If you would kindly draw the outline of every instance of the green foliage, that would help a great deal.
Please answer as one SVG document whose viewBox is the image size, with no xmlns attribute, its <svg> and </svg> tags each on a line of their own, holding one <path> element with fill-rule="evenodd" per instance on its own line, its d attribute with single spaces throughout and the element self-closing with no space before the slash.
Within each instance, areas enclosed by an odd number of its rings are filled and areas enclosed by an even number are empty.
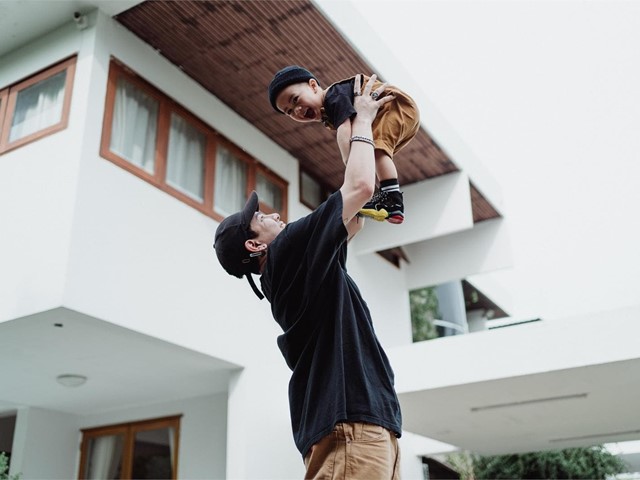
<svg viewBox="0 0 640 480">
<path fill-rule="evenodd" d="M 522 479 L 568 479 L 585 480 L 604 479 L 610 476 L 626 471 L 626 466 L 619 458 L 609 452 L 602 446 L 583 448 L 572 448 L 561 450 L 536 452 L 523 454 L 492 456 L 472 456 L 473 478 L 477 480 Z"/>
<path fill-rule="evenodd" d="M 433 320 L 441 317 L 439 310 L 438 300 L 435 287 L 427 287 L 409 292 L 410 300 L 410 306 L 412 326 L 413 340 L 415 342 L 437 338 L 438 336 Z"/>
<path fill-rule="evenodd" d="M 465 452 L 456 452 L 451 454 L 446 455 L 446 463 L 460 475 L 460 480 L 475 480 L 473 466 L 473 456 Z"/>
<path fill-rule="evenodd" d="M 21 480 L 21 474 L 13 475 L 8 475 L 9 465 L 8 458 L 4 452 L 0 452 L 0 480 Z"/>
</svg>

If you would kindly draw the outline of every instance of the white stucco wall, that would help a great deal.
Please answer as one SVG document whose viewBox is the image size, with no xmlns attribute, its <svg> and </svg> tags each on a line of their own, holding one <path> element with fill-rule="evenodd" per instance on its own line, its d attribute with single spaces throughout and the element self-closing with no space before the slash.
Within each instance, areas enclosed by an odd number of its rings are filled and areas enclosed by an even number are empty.
<svg viewBox="0 0 640 480">
<path fill-rule="evenodd" d="M 21 473 L 24 480 L 41 479 L 46 478 L 51 480 L 77 478 L 77 466 L 75 462 L 78 454 L 80 437 L 78 416 L 44 409 L 23 407 L 18 410 L 15 428 L 10 474 Z"/>
<path fill-rule="evenodd" d="M 44 409 L 23 407 L 18 410 L 14 437 L 11 467 L 11 474 L 22 473 L 23 480 L 48 479 L 68 479 L 77 477 L 79 465 L 81 429 L 163 417 L 181 414 L 178 478 L 184 479 L 226 479 L 226 456 L 227 426 L 226 422 L 227 400 L 226 393 L 171 402 L 151 404 L 124 410 L 115 409 L 102 414 L 82 416 Z"/>
<path fill-rule="evenodd" d="M 11 274 L 0 275 L 0 322 L 61 305 L 70 243 L 80 150 L 83 122 L 83 103 L 72 101 L 68 128 L 0 156 L 0 263 L 3 271 Z M 83 43 L 83 34 L 72 25 L 68 25 L 28 45 L 0 58 L 0 88 L 4 88 L 64 59 L 79 51 L 73 100 L 86 94 L 86 85 L 81 78 L 90 46 Z"/>
<path fill-rule="evenodd" d="M 126 422 L 157 418 L 181 414 L 180 427 L 180 438 L 178 468 L 178 479 L 220 479 L 225 478 L 226 462 L 225 458 L 227 430 L 226 420 L 227 400 L 226 394 L 219 394 L 209 396 L 192 398 L 176 402 L 150 404 L 125 410 L 115 410 L 96 415 L 82 417 L 79 421 L 79 428 L 89 428 Z"/>
</svg>

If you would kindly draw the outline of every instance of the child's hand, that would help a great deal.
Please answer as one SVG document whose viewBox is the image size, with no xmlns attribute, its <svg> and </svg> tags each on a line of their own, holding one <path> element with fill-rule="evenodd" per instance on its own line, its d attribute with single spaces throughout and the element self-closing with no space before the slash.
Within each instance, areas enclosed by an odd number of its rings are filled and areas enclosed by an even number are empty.
<svg viewBox="0 0 640 480">
<path fill-rule="evenodd" d="M 361 85 L 362 77 L 359 73 L 355 78 L 354 85 L 354 107 L 357 113 L 354 121 L 360 120 L 371 123 L 377 114 L 378 109 L 387 102 L 392 101 L 395 97 L 392 95 L 380 96 L 386 89 L 387 84 L 385 83 L 372 92 L 373 85 L 376 79 L 376 75 L 372 74 L 362 92 Z"/>
</svg>

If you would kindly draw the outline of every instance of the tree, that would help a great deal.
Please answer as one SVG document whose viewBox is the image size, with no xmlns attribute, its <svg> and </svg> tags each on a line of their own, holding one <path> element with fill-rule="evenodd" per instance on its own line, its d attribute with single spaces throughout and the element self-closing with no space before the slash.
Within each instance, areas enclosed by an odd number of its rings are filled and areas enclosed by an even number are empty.
<svg viewBox="0 0 640 480">
<path fill-rule="evenodd" d="M 0 480 L 20 480 L 22 474 L 12 475 L 8 474 L 9 467 L 8 458 L 5 452 L 0 452 Z"/>
<path fill-rule="evenodd" d="M 437 338 L 438 336 L 433 320 L 441 317 L 439 310 L 438 300 L 435 287 L 428 287 L 410 291 L 410 308 L 412 325 L 413 341 L 415 342 Z"/>
<path fill-rule="evenodd" d="M 490 456 L 471 455 L 472 471 L 461 472 L 465 480 L 535 479 L 566 479 L 585 480 L 604 479 L 619 473 L 625 472 L 627 468 L 623 461 L 600 445 L 592 447 L 572 448 L 561 450 L 547 451 L 508 455 Z M 462 459 L 466 454 L 449 456 L 449 462 L 453 465 L 466 465 Z"/>
</svg>

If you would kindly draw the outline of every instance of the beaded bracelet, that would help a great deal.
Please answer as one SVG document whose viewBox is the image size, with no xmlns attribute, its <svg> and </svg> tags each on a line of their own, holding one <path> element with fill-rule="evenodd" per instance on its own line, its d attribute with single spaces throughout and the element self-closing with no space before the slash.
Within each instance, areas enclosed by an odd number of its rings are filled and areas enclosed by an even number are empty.
<svg viewBox="0 0 640 480">
<path fill-rule="evenodd" d="M 352 136 L 350 140 L 350 144 L 355 141 L 358 141 L 370 144 L 372 146 L 375 148 L 375 145 L 373 140 L 369 138 L 363 136 L 355 135 L 356 136 Z"/>
</svg>

